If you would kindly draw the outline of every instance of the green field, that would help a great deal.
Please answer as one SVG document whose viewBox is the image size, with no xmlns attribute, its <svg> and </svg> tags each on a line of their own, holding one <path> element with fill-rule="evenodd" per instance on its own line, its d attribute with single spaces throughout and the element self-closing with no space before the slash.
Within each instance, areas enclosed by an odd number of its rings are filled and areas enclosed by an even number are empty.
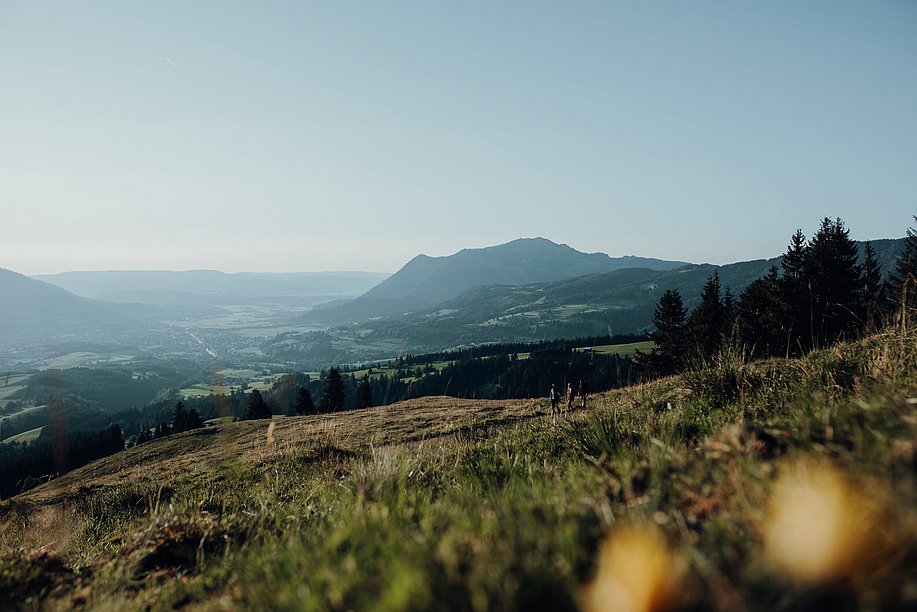
<svg viewBox="0 0 917 612">
<path fill-rule="evenodd" d="M 13 417 L 24 415 L 30 412 L 43 409 L 47 407 L 46 405 L 41 405 L 37 406 L 28 406 L 17 412 L 0 418 L 0 422 L 6 419 Z"/>
<path fill-rule="evenodd" d="M 7 374 L 0 376 L 0 409 L 4 408 L 9 401 L 15 398 L 15 396 L 26 388 L 26 384 L 30 377 L 30 374 Z"/>
<path fill-rule="evenodd" d="M 641 341 L 643 342 L 618 344 L 602 345 L 590 347 L 593 352 L 601 354 L 618 354 L 623 357 L 629 357 L 634 355 L 638 351 L 645 353 L 650 352 L 655 346 L 655 342 L 651 341 Z M 575 349 L 579 352 L 583 352 L 586 348 Z"/>
<path fill-rule="evenodd" d="M 37 439 L 45 427 L 40 427 L 26 431 L 16 435 L 0 441 L 0 444 L 29 443 Z"/>
<path fill-rule="evenodd" d="M 189 387 L 180 389 L 178 393 L 183 397 L 203 397 L 211 395 L 229 394 L 232 389 L 237 389 L 244 384 L 250 389 L 257 389 L 261 391 L 269 391 L 278 378 L 285 375 L 281 373 L 266 374 L 262 372 L 250 369 L 234 369 L 228 368 L 214 372 L 211 382 L 201 382 Z"/>
<path fill-rule="evenodd" d="M 38 369 L 42 370 L 53 369 L 65 369 L 101 363 L 122 363 L 130 361 L 132 357 L 128 355 L 114 355 L 104 354 L 88 351 L 76 351 L 62 355 L 49 358 L 42 361 Z"/>
</svg>

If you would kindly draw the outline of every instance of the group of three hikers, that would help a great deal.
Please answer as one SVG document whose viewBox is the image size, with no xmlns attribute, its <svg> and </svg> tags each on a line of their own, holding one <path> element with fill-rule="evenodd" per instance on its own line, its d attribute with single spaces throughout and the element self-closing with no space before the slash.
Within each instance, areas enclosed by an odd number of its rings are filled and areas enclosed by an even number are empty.
<svg viewBox="0 0 917 612">
<path fill-rule="evenodd" d="M 578 389 L 575 395 L 571 382 L 567 384 L 565 393 L 566 409 L 573 410 L 574 401 L 575 397 L 579 397 L 581 401 L 581 407 L 585 408 L 587 395 L 589 391 L 588 382 L 584 379 L 580 379 Z M 549 395 L 551 403 L 552 415 L 558 411 L 558 405 L 561 399 L 561 395 L 558 391 L 555 384 L 551 384 Z"/>
</svg>

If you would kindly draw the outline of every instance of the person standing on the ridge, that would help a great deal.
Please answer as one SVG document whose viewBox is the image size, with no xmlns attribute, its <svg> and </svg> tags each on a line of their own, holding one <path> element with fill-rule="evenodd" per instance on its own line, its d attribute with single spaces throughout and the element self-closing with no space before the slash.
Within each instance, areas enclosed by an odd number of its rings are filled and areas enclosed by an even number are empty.
<svg viewBox="0 0 917 612">
<path fill-rule="evenodd" d="M 574 398 L 574 394 L 572 386 L 572 383 L 568 383 L 566 390 L 566 407 L 568 411 L 572 411 L 573 407 Z"/>
<path fill-rule="evenodd" d="M 558 410 L 558 406 L 560 399 L 560 395 L 557 389 L 556 390 L 556 385 L 552 383 L 549 391 L 549 395 L 551 406 L 552 422 L 555 421 Z"/>
<path fill-rule="evenodd" d="M 586 407 L 586 398 L 589 391 L 588 382 L 584 379 L 580 379 L 579 383 L 578 394 L 581 399 L 581 407 L 584 408 Z"/>
<path fill-rule="evenodd" d="M 560 400 L 560 396 L 559 392 L 556 387 L 556 385 L 552 383 L 549 392 L 549 397 L 551 402 L 552 412 L 556 410 Z"/>
</svg>

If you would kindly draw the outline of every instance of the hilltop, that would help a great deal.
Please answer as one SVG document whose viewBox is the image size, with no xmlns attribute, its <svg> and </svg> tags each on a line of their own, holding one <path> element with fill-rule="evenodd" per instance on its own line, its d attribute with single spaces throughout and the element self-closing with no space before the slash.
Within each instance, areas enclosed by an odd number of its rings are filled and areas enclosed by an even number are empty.
<svg viewBox="0 0 917 612">
<path fill-rule="evenodd" d="M 259 422 L 219 422 L 207 428 L 144 444 L 95 462 L 0 504 L 0 604 L 10 607 L 69 606 L 128 609 L 182 607 L 206 609 L 271 608 L 349 609 L 578 607 L 622 597 L 654 597 L 675 609 L 699 607 L 719 610 L 832 607 L 841 600 L 862 608 L 913 609 L 917 571 L 917 474 L 914 467 L 917 432 L 917 335 L 899 330 L 817 352 L 801 359 L 747 363 L 728 349 L 708 365 L 679 376 L 595 396 L 586 407 L 552 424 L 546 401 L 485 401 L 427 398 L 381 408 Z M 630 570 L 615 564 L 623 554 Z"/>
<path fill-rule="evenodd" d="M 475 249 L 464 249 L 452 255 L 440 257 L 418 255 L 390 277 L 351 302 L 317 309 L 303 316 L 301 321 L 317 323 L 342 323 L 398 314 L 427 308 L 459 295 L 473 286 L 488 285 L 522 285 L 557 280 L 627 268 L 639 267 L 657 270 L 671 270 L 685 263 L 630 256 L 613 258 L 603 253 L 582 253 L 565 244 L 557 244 L 545 238 L 526 238 L 491 247 Z"/>
</svg>

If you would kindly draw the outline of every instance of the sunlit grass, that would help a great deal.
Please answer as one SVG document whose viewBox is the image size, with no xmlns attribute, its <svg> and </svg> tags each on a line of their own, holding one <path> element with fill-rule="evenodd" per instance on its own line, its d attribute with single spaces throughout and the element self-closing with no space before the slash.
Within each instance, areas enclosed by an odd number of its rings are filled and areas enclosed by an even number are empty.
<svg viewBox="0 0 917 612">
<path fill-rule="evenodd" d="M 355 413 L 279 419 L 272 423 L 222 423 L 222 433 L 187 433 L 98 462 L 0 506 L 0 588 L 24 601 L 70 605 L 79 597 L 93 607 L 114 609 L 195 605 L 205 609 L 626 609 L 764 609 L 817 606 L 842 599 L 870 609 L 911 609 L 917 587 L 917 480 L 914 469 L 917 434 L 917 338 L 888 334 L 791 361 L 749 363 L 739 354 L 724 355 L 701 372 L 595 396 L 589 407 L 552 426 L 547 402 L 474 402 L 434 398 Z"/>
</svg>

